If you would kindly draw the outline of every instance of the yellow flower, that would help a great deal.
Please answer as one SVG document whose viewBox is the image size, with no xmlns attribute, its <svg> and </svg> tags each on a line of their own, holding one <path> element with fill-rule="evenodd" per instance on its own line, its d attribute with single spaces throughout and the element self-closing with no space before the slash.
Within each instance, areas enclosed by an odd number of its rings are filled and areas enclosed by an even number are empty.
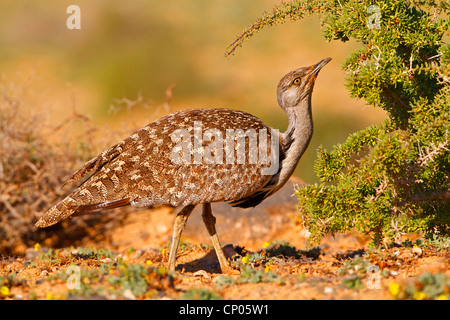
<svg viewBox="0 0 450 320">
<path fill-rule="evenodd" d="M 249 262 L 249 258 L 251 258 L 247 255 L 240 260 L 245 264 L 247 264 Z"/>
<path fill-rule="evenodd" d="M 166 274 L 167 271 L 165 267 L 164 266 L 160 266 L 158 269 L 158 273 L 162 275 Z"/>
<path fill-rule="evenodd" d="M 5 286 L 2 286 L 0 289 L 0 296 L 8 296 L 9 294 L 9 288 Z"/>
<path fill-rule="evenodd" d="M 421 291 L 416 291 L 415 293 L 414 291 L 413 298 L 415 300 L 423 300 L 427 298 L 426 294 Z"/>
<path fill-rule="evenodd" d="M 48 300 L 52 300 L 53 298 L 53 294 L 49 292 L 49 293 L 46 294 L 46 299 Z"/>
<path fill-rule="evenodd" d="M 263 247 L 265 250 L 270 244 L 270 242 L 266 242 L 268 241 L 264 242 Z"/>
<path fill-rule="evenodd" d="M 442 294 L 438 296 L 437 300 L 447 300 L 447 296 L 444 294 Z"/>
<path fill-rule="evenodd" d="M 270 268 L 268 264 L 265 268 L 264 272 L 266 273 L 270 271 Z"/>
<path fill-rule="evenodd" d="M 397 296 L 400 291 L 400 287 L 398 283 L 394 281 L 389 284 L 388 289 L 391 294 L 391 295 L 396 296 Z"/>
<path fill-rule="evenodd" d="M 40 247 L 41 247 L 39 243 L 37 243 L 34 245 L 34 249 L 36 252 L 39 251 Z"/>
<path fill-rule="evenodd" d="M 151 266 L 153 264 L 151 260 L 147 260 L 146 263 L 147 265 Z"/>
</svg>

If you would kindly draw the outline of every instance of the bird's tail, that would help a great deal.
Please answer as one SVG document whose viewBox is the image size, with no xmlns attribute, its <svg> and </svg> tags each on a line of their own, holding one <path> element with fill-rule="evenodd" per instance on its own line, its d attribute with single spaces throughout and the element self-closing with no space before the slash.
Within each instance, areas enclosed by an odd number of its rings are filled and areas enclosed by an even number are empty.
<svg viewBox="0 0 450 320">
<path fill-rule="evenodd" d="M 76 216 L 80 216 L 91 213 L 120 207 L 130 205 L 130 198 L 121 199 L 98 203 L 93 204 L 77 205 L 75 200 L 70 196 L 68 196 L 58 204 L 51 208 L 36 222 L 35 226 L 43 228 L 50 226 L 57 223 L 62 220 L 70 216 L 74 217 Z"/>
<path fill-rule="evenodd" d="M 53 225 L 66 218 L 73 214 L 77 210 L 78 206 L 75 204 L 75 200 L 68 196 L 60 202 L 45 212 L 43 216 L 36 222 L 35 226 L 42 228 L 47 227 Z"/>
</svg>

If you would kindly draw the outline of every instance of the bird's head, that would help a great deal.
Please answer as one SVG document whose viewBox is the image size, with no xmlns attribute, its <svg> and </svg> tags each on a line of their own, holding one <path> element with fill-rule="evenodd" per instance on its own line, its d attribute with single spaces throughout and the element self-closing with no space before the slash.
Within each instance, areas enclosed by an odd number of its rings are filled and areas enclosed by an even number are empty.
<svg viewBox="0 0 450 320">
<path fill-rule="evenodd" d="M 295 69 L 284 76 L 280 81 L 277 90 L 277 96 L 279 105 L 285 110 L 289 108 L 299 106 L 303 100 L 310 99 L 316 78 L 321 68 L 327 64 L 332 58 L 327 58 L 311 66 Z"/>
</svg>

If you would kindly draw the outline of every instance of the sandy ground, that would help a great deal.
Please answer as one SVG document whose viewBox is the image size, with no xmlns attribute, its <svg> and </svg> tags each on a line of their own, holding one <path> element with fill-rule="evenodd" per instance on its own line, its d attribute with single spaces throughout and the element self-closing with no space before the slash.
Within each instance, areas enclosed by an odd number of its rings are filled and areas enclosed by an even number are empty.
<svg viewBox="0 0 450 320">
<path fill-rule="evenodd" d="M 301 184 L 300 180 L 293 182 L 257 208 L 246 210 L 232 208 L 225 204 L 215 204 L 212 211 L 217 218 L 217 229 L 225 252 L 235 270 L 234 274 L 222 274 L 201 218 L 199 208 L 192 214 L 184 233 L 177 260 L 177 274 L 173 275 L 166 270 L 173 220 L 176 212 L 173 208 L 162 207 L 131 213 L 119 227 L 101 234 L 92 234 L 69 247 L 50 250 L 43 244 L 36 244 L 34 248 L 29 248 L 24 256 L 4 256 L 0 261 L 0 298 L 5 299 L 176 299 L 180 298 L 207 299 L 213 298 L 238 300 L 245 299 L 372 299 L 446 298 L 445 292 L 426 297 L 419 294 L 426 291 L 424 283 L 414 279 L 426 273 L 441 274 L 448 283 L 450 260 L 449 251 L 430 246 L 401 245 L 383 249 L 369 249 L 367 237 L 352 233 L 325 237 L 318 247 L 312 248 L 307 243 L 307 232 L 296 223 L 295 200 L 292 196 L 292 184 Z M 68 284 L 73 278 L 68 270 L 75 265 L 79 272 L 74 279 L 82 282 L 82 290 L 69 289 Z M 134 278 L 129 275 L 139 266 L 139 275 Z M 143 291 L 136 290 L 142 277 L 144 285 Z M 419 236 L 409 234 L 408 239 L 413 243 Z M 416 287 L 411 294 L 411 285 Z"/>
</svg>

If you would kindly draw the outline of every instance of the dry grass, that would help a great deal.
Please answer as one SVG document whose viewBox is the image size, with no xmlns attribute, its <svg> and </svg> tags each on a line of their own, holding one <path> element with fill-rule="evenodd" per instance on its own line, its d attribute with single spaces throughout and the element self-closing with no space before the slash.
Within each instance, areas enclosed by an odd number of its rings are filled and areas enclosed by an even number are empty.
<svg viewBox="0 0 450 320">
<path fill-rule="evenodd" d="M 101 215 L 97 214 L 66 221 L 48 229 L 35 229 L 34 224 L 43 212 L 59 201 L 70 192 L 70 188 L 61 189 L 61 186 L 72 172 L 104 148 L 118 141 L 118 135 L 123 137 L 127 134 L 94 126 L 89 118 L 73 110 L 70 116 L 59 124 L 51 124 L 48 118 L 48 110 L 36 105 L 31 105 L 23 101 L 33 101 L 30 96 L 39 94 L 19 84 L 3 79 L 0 83 L 0 255 L 23 254 L 27 248 L 39 242 L 51 247 L 58 247 L 75 243 L 83 237 L 101 238 L 105 228 L 114 228 L 126 215 L 127 210 L 113 211 Z M 98 141 L 98 146 L 93 145 L 92 141 Z"/>
</svg>

